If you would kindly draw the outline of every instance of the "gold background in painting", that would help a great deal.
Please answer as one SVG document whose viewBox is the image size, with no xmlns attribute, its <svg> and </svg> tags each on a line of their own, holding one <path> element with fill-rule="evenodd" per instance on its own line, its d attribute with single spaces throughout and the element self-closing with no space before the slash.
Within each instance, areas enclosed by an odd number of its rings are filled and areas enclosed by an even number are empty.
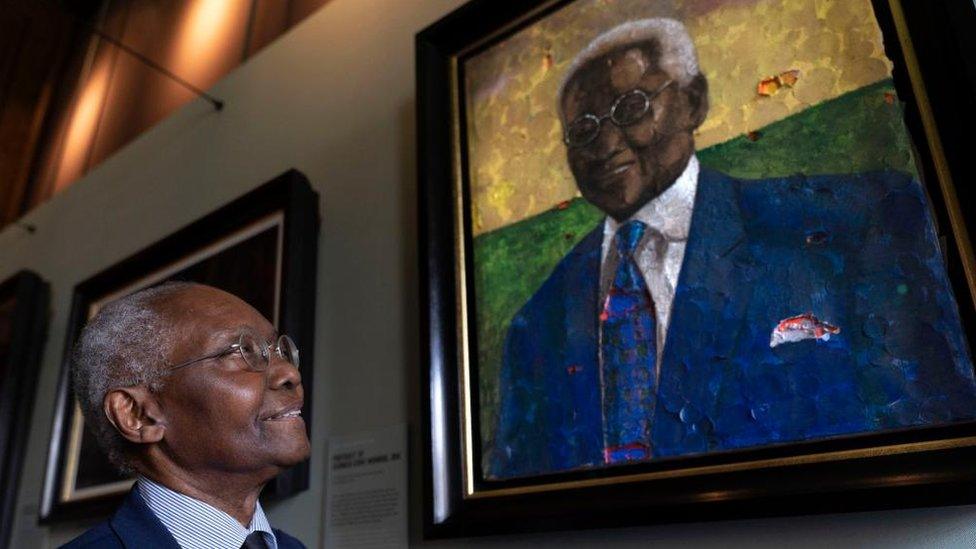
<svg viewBox="0 0 976 549">
<path fill-rule="evenodd" d="M 710 115 L 697 133 L 696 144 L 699 150 L 773 123 L 818 103 L 890 77 L 892 65 L 884 53 L 882 39 L 870 0 L 669 0 L 577 0 L 464 62 L 469 170 L 474 236 L 525 219 L 579 194 L 567 167 L 554 94 L 572 58 L 594 37 L 620 23 L 647 17 L 671 17 L 684 22 L 697 48 L 700 65 L 710 84 Z M 796 69 L 801 75 L 793 88 L 784 88 L 771 97 L 757 96 L 757 85 L 763 78 Z"/>
</svg>

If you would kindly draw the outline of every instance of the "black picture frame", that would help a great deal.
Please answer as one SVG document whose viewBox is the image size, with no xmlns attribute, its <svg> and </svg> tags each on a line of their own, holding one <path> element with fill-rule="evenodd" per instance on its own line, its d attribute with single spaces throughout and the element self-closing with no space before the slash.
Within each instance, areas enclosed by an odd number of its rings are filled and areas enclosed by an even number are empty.
<svg viewBox="0 0 976 549">
<path fill-rule="evenodd" d="M 36 274 L 30 271 L 21 271 L 0 283 L 0 546 L 7 547 L 11 540 L 20 477 L 29 434 L 41 356 L 45 339 L 48 316 L 49 286 Z"/>
<path fill-rule="evenodd" d="M 319 223 L 318 196 L 302 173 L 292 169 L 128 258 L 79 283 L 74 290 L 58 391 L 39 519 L 43 523 L 93 516 L 109 516 L 126 494 L 132 479 L 116 479 L 114 472 L 78 422 L 83 421 L 77 411 L 68 369 L 71 349 L 92 311 L 102 302 L 172 278 L 211 283 L 243 296 L 252 290 L 258 302 L 251 303 L 274 323 L 280 332 L 289 334 L 301 349 L 303 364 L 313 364 L 317 243 Z M 266 486 L 261 499 L 272 500 L 288 497 L 309 488 L 308 460 L 280 474 Z M 225 269 L 211 268 L 226 259 L 244 267 L 264 266 L 268 276 L 234 276 Z M 312 368 L 303 368 L 306 428 L 310 433 L 313 374 Z M 88 486 L 80 487 L 79 471 L 89 470 Z M 254 250 L 267 251 L 268 263 Z"/>
<path fill-rule="evenodd" d="M 573 0 L 472 0 L 416 35 L 420 248 L 422 379 L 424 537 L 431 538 L 792 515 L 973 503 L 976 499 L 976 426 L 973 422 L 704 455 L 618 467 L 613 472 L 589 470 L 502 481 L 487 480 L 470 462 L 480 451 L 478 437 L 465 430 L 466 410 L 478 408 L 477 367 L 464 368 L 465 355 L 475 361 L 468 319 L 461 317 L 463 288 L 473 288 L 470 223 L 470 191 L 464 182 L 461 146 L 464 136 L 458 60 L 569 4 Z M 905 123 L 917 144 L 917 160 L 938 221 L 949 278 L 958 297 L 963 326 L 972 346 L 976 315 L 973 305 L 972 258 L 966 252 L 974 234 L 973 206 L 976 188 L 951 183 L 973 180 L 976 165 L 967 149 L 976 116 L 976 45 L 968 31 L 976 22 L 976 11 L 970 3 L 871 0 L 884 36 L 885 52 L 894 64 L 894 84 L 905 105 Z"/>
</svg>

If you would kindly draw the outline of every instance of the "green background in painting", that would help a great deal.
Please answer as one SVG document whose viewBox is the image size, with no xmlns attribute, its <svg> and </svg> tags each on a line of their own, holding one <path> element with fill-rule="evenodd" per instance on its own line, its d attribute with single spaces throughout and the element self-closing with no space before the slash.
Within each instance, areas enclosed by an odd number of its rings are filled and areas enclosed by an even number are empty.
<svg viewBox="0 0 976 549">
<path fill-rule="evenodd" d="M 916 174 L 910 143 L 903 122 L 903 114 L 892 84 L 888 79 L 820 104 L 761 129 L 755 141 L 742 136 L 697 152 L 701 164 L 738 178 L 757 179 L 796 174 L 834 174 L 893 169 Z M 602 220 L 602 213 L 580 197 L 558 208 L 476 237 L 473 244 L 475 298 L 480 431 L 483 448 L 490 449 L 497 417 L 498 397 L 498 377 L 504 339 L 511 319 L 542 283 L 561 258 Z"/>
</svg>

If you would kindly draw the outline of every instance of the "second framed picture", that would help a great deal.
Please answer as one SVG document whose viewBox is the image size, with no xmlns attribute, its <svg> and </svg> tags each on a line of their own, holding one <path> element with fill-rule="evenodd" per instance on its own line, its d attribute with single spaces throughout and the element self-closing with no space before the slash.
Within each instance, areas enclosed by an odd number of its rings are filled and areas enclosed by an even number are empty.
<svg viewBox="0 0 976 549">
<path fill-rule="evenodd" d="M 301 173 L 291 170 L 148 248 L 81 283 L 75 289 L 60 383 L 40 518 L 45 521 L 106 513 L 115 508 L 134 480 L 118 474 L 97 445 L 94 436 L 85 425 L 83 415 L 73 395 L 68 365 L 71 349 L 85 323 L 107 303 L 115 299 L 170 280 L 190 281 L 211 285 L 238 296 L 271 321 L 279 332 L 289 334 L 301 350 L 303 363 L 312 364 L 318 220 L 318 197 Z M 265 488 L 264 497 L 286 497 L 308 487 L 308 461 L 281 474 Z M 302 413 L 310 430 L 312 373 L 311 367 L 302 369 L 306 400 Z"/>
</svg>

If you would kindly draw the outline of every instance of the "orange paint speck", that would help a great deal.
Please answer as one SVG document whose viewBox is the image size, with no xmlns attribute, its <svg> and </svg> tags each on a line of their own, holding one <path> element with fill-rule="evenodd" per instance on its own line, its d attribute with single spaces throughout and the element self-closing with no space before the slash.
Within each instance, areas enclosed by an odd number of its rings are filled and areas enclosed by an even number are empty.
<svg viewBox="0 0 976 549">
<path fill-rule="evenodd" d="M 776 94 L 782 88 L 792 88 L 798 80 L 800 75 L 800 71 L 796 69 L 792 69 L 773 76 L 764 78 L 757 84 L 757 93 L 759 96 L 768 97 Z"/>
<path fill-rule="evenodd" d="M 782 86 L 789 87 L 793 87 L 799 79 L 800 71 L 796 69 L 786 71 L 782 72 L 778 77 L 779 81 Z"/>
<path fill-rule="evenodd" d="M 554 63 L 553 58 L 551 54 L 546 54 L 543 58 L 542 63 L 542 67 L 545 72 L 551 69 Z"/>
<path fill-rule="evenodd" d="M 780 86 L 779 83 L 775 77 L 769 77 L 761 80 L 757 86 L 757 93 L 759 96 L 768 97 L 773 95 L 778 91 Z"/>
</svg>

